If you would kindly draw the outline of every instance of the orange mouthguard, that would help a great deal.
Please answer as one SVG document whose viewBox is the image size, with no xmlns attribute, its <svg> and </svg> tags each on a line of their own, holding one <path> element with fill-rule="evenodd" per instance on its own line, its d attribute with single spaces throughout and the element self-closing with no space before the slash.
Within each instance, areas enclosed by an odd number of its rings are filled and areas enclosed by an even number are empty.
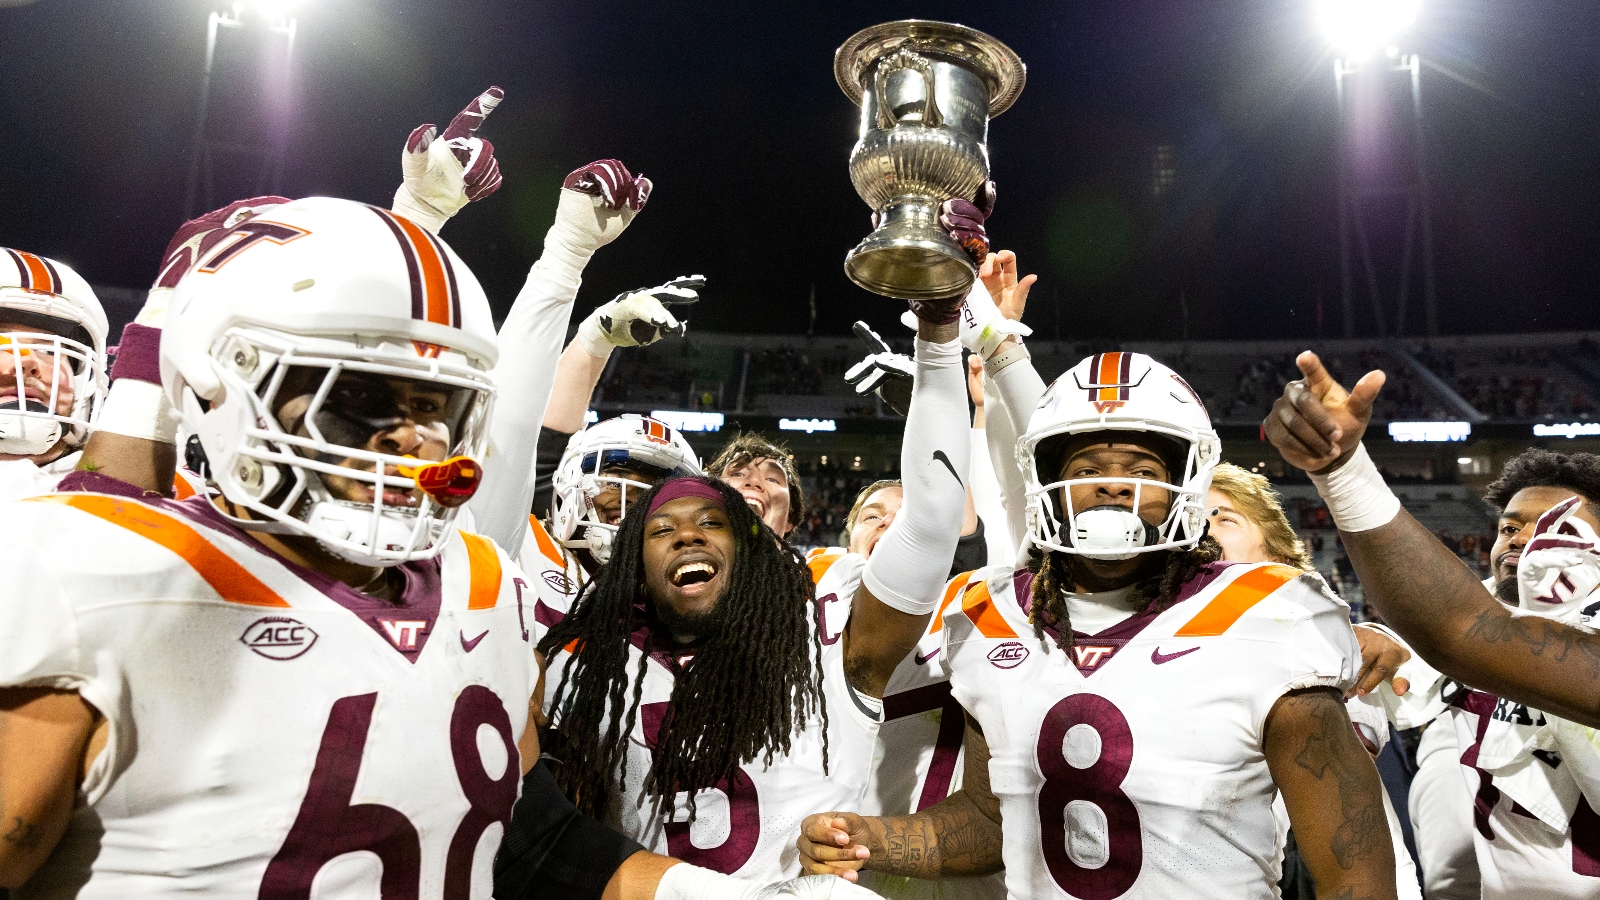
<svg viewBox="0 0 1600 900">
<path fill-rule="evenodd" d="M 449 508 L 455 508 L 467 502 L 476 492 L 482 477 L 482 467 L 470 457 L 456 456 L 441 462 L 412 466 L 400 466 L 395 470 L 403 476 L 414 479 L 418 488 L 442 506 Z"/>
</svg>

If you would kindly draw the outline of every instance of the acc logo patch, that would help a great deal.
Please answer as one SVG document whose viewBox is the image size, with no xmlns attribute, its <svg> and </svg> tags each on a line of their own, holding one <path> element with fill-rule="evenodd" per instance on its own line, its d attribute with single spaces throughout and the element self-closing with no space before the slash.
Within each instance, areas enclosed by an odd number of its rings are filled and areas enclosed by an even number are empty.
<svg viewBox="0 0 1600 900">
<path fill-rule="evenodd" d="M 273 660 L 292 660 L 306 653 L 316 642 L 318 635 L 308 626 L 292 618 L 274 616 L 259 619 L 250 625 L 239 638 L 240 642 L 259 655 Z"/>
<path fill-rule="evenodd" d="M 998 668 L 1007 669 L 1013 668 L 1022 663 L 1029 656 L 1029 651 L 1022 643 L 1015 641 L 1009 641 L 999 645 L 989 652 L 987 659 Z"/>
<path fill-rule="evenodd" d="M 571 581 L 564 572 L 552 570 L 546 570 L 541 577 L 546 583 L 556 590 L 564 594 L 569 594 L 573 593 Z"/>
</svg>

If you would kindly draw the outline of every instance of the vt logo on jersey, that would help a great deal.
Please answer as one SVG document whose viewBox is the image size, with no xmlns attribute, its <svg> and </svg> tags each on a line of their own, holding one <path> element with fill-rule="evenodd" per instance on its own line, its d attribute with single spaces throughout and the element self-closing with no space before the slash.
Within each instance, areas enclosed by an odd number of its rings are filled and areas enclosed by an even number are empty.
<svg viewBox="0 0 1600 900">
<path fill-rule="evenodd" d="M 315 643 L 317 635 L 314 630 L 293 618 L 272 616 L 259 619 L 251 624 L 239 638 L 240 642 L 259 655 L 274 660 L 292 660 L 306 653 Z"/>
<path fill-rule="evenodd" d="M 428 619 L 398 619 L 380 618 L 378 621 L 384 632 L 400 651 L 412 651 L 418 649 L 418 641 L 429 625 Z"/>
<path fill-rule="evenodd" d="M 1093 645 L 1075 644 L 1072 649 L 1075 657 L 1075 664 L 1080 671 L 1086 673 L 1093 671 L 1111 658 L 1120 645 L 1111 645 L 1105 644 Z"/>
<path fill-rule="evenodd" d="M 1007 641 L 992 649 L 987 657 L 990 662 L 998 668 L 1007 669 L 1013 668 L 1022 663 L 1030 655 L 1028 650 L 1022 643 L 1015 641 Z"/>
</svg>

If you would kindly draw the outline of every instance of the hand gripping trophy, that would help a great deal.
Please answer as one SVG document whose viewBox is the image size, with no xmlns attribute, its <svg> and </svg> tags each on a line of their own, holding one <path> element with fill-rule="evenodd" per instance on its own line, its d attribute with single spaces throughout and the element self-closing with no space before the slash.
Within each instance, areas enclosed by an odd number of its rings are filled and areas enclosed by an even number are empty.
<svg viewBox="0 0 1600 900">
<path fill-rule="evenodd" d="M 1014 51 L 990 36 L 961 25 L 919 20 L 904 20 L 871 26 L 850 37 L 836 52 L 834 70 L 839 86 L 861 108 L 860 135 L 849 159 L 852 184 L 874 212 L 874 231 L 845 257 L 846 274 L 855 284 L 880 295 L 909 300 L 943 299 L 965 294 L 976 277 L 976 269 L 964 249 L 937 226 L 940 205 L 952 198 L 972 199 L 989 177 L 987 129 L 989 119 L 1009 109 L 1024 87 L 1027 69 Z"/>
</svg>

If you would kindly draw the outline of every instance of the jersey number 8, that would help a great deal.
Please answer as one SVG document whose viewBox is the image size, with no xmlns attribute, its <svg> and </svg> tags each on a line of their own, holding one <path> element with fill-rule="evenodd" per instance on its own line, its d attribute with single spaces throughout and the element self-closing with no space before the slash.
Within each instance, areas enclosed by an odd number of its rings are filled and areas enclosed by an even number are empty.
<svg viewBox="0 0 1600 900">
<path fill-rule="evenodd" d="M 1038 800 L 1042 853 L 1053 880 L 1067 893 L 1082 900 L 1113 900 L 1127 892 L 1138 878 L 1142 865 L 1142 839 L 1139 814 L 1134 802 L 1120 789 L 1132 762 L 1133 740 L 1127 718 L 1108 700 L 1095 694 L 1081 693 L 1066 697 L 1052 707 L 1042 722 L 1037 749 L 1038 766 L 1044 778 Z"/>
</svg>

